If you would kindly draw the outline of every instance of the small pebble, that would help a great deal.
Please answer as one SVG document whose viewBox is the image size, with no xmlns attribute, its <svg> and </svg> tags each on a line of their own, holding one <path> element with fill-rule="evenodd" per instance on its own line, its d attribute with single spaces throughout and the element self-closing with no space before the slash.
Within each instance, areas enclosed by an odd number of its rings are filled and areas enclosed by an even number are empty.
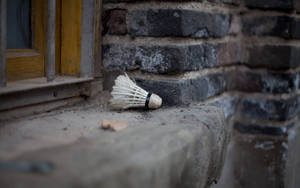
<svg viewBox="0 0 300 188">
<path fill-rule="evenodd" d="M 115 131 L 119 131 L 125 129 L 127 126 L 128 125 L 124 122 L 114 121 L 102 120 L 101 127 L 103 129 L 109 129 Z"/>
</svg>

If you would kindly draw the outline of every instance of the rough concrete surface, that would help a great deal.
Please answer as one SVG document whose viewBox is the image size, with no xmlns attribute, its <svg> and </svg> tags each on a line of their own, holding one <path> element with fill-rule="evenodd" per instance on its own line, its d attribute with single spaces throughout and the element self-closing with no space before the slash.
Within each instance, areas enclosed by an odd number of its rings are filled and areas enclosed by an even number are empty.
<svg viewBox="0 0 300 188">
<path fill-rule="evenodd" d="M 111 188 L 124 187 L 163 188 L 206 187 L 218 180 L 223 163 L 227 144 L 229 139 L 230 127 L 226 125 L 223 114 L 217 107 L 207 106 L 194 106 L 182 108 L 165 108 L 154 111 L 128 111 L 120 112 L 104 111 L 97 107 L 65 110 L 0 123 L 0 187 L 102 187 Z M 107 131 L 99 128 L 103 119 L 123 121 L 129 125 L 125 130 L 118 132 Z"/>
</svg>

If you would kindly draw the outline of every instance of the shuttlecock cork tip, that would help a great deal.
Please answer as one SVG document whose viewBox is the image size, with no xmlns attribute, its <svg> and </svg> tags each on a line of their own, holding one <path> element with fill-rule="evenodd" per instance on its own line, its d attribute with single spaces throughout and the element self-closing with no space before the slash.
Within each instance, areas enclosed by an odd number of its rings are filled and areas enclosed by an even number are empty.
<svg viewBox="0 0 300 188">
<path fill-rule="evenodd" d="M 162 101 L 161 97 L 160 97 L 157 95 L 153 93 L 152 93 L 149 100 L 148 108 L 152 109 L 156 109 L 160 107 L 161 107 L 162 103 Z"/>
</svg>

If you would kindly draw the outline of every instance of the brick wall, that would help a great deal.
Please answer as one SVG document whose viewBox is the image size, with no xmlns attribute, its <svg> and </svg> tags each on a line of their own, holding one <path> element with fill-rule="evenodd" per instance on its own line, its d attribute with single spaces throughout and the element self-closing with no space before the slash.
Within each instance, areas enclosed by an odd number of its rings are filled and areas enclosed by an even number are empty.
<svg viewBox="0 0 300 188">
<path fill-rule="evenodd" d="M 232 160 L 230 176 L 233 176 L 233 187 L 284 187 L 286 167 L 288 163 L 288 150 L 290 141 L 295 133 L 297 117 L 300 111 L 299 78 L 300 50 L 300 1 L 294 0 L 180 0 L 158 1 L 118 0 L 103 0 L 102 31 L 103 38 L 102 53 L 102 62 L 106 80 L 112 81 L 112 77 L 122 71 L 126 71 L 144 88 L 158 94 L 163 98 L 164 106 L 184 105 L 193 103 L 206 102 L 221 106 L 224 110 L 226 117 L 234 124 L 232 147 Z"/>
</svg>

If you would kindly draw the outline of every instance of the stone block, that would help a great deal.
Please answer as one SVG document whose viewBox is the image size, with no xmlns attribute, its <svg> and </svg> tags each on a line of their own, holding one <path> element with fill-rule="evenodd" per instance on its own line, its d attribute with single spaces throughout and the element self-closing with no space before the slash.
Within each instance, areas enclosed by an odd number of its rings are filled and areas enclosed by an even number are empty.
<svg viewBox="0 0 300 188">
<path fill-rule="evenodd" d="M 229 96 L 225 97 L 220 97 L 216 99 L 211 102 L 208 103 L 211 105 L 216 106 L 222 108 L 224 115 L 226 119 L 230 119 L 229 118 L 234 116 L 236 112 L 238 103 L 239 101 L 239 97 L 237 96 Z"/>
<path fill-rule="evenodd" d="M 103 64 L 105 69 L 110 70 L 134 70 L 139 69 L 144 72 L 159 73 L 166 73 L 201 70 L 201 69 L 219 66 L 223 65 L 234 64 L 240 61 L 240 53 L 239 45 L 232 43 L 210 44 L 204 43 L 206 44 L 192 45 L 167 45 L 163 46 L 153 45 L 141 45 L 107 44 L 103 45 Z"/>
<path fill-rule="evenodd" d="M 103 45 L 103 64 L 106 69 L 113 70 L 132 70 L 139 69 L 145 72 L 160 73 L 166 73 L 184 71 L 198 70 L 207 67 L 213 67 L 216 63 L 213 45 L 202 45 L 180 46 L 151 46 L 125 45 L 112 44 L 108 45 Z"/>
<path fill-rule="evenodd" d="M 256 17 L 250 16 L 252 17 L 247 16 L 249 17 L 243 17 L 242 20 L 242 29 L 243 33 L 248 35 L 265 36 L 274 36 L 286 38 L 290 38 L 291 35 L 290 26 L 292 20 L 293 19 L 287 16 L 260 16 Z"/>
<path fill-rule="evenodd" d="M 231 24 L 229 30 L 229 34 L 234 35 L 238 35 L 241 31 L 242 30 L 241 26 L 242 28 L 241 23 L 241 19 L 239 15 L 235 15 L 233 16 L 232 16 L 231 20 Z"/>
<path fill-rule="evenodd" d="M 219 179 L 220 173 L 224 162 L 225 152 L 228 144 L 231 127 L 225 122 L 223 114 L 219 108 L 210 106 L 191 106 L 187 108 L 168 108 L 151 111 L 126 111 L 119 113 L 108 111 L 99 111 L 99 108 L 85 108 L 67 111 L 53 115 L 45 115 L 38 118 L 29 118 L 23 121 L 9 122 L 8 126 L 1 127 L 0 158 L 8 158 L 0 161 L 0 187 L 39 187 L 48 188 L 59 187 L 63 188 L 86 187 L 122 188 L 126 187 L 135 188 L 172 188 L 177 187 L 204 188 L 208 187 Z M 99 129 L 100 123 L 104 119 L 110 119 L 128 122 L 128 127 L 122 131 L 114 132 Z M 41 173 L 40 169 L 45 169 L 45 165 L 38 164 L 51 164 L 51 168 Z M 13 132 L 11 127 L 15 127 Z"/>
<path fill-rule="evenodd" d="M 148 91 L 154 92 L 162 97 L 163 101 L 163 105 L 170 106 L 188 104 L 193 102 L 197 102 L 202 101 L 211 97 L 216 96 L 224 92 L 226 88 L 226 83 L 224 78 L 222 74 L 217 73 L 211 74 L 190 79 L 184 80 L 152 80 L 136 79 L 137 84 Z"/>
<path fill-rule="evenodd" d="M 192 101 L 202 101 L 211 97 L 219 95 L 225 91 L 226 89 L 226 82 L 224 78 L 224 75 L 220 73 L 213 73 L 215 74 L 210 74 L 203 76 L 199 76 L 198 78 L 190 79 L 186 80 L 188 89 L 187 95 L 190 96 Z"/>
<path fill-rule="evenodd" d="M 162 98 L 163 102 L 162 106 L 174 106 L 179 105 L 188 104 L 190 96 L 186 96 L 187 89 L 187 85 L 185 81 L 177 80 L 179 81 L 173 80 L 175 81 L 167 80 L 153 80 L 135 79 L 137 84 L 138 85 L 144 89 L 150 92 L 156 93 L 157 94 Z"/>
<path fill-rule="evenodd" d="M 141 10 L 133 11 L 130 15 L 130 36 L 142 36 L 163 37 L 167 36 L 178 37 L 209 38 L 210 37 L 223 37 L 227 35 L 229 29 L 230 23 L 230 16 L 228 15 L 215 13 L 209 13 L 187 10 L 176 10 L 161 9 L 157 10 Z"/>
<path fill-rule="evenodd" d="M 223 66 L 237 64 L 241 62 L 241 59 L 243 51 L 240 44 L 237 42 L 228 42 L 224 43 L 221 43 L 217 44 L 216 52 L 217 56 L 217 65 L 219 66 Z"/>
<path fill-rule="evenodd" d="M 296 115 L 300 112 L 300 98 L 299 96 L 295 96 L 287 99 L 275 99 L 253 98 L 246 98 L 242 99 L 241 113 L 242 117 L 257 119 L 267 120 L 278 121 L 284 121 L 288 120 Z"/>
<path fill-rule="evenodd" d="M 294 68 L 298 67 L 300 63 L 299 58 L 300 60 L 300 48 L 295 46 L 283 45 L 267 45 L 263 46 L 255 46 L 249 47 L 247 48 L 248 52 L 249 59 L 245 62 L 248 66 L 253 67 L 263 67 L 271 69 L 287 69 Z"/>
<path fill-rule="evenodd" d="M 300 39 L 300 19 L 294 18 L 291 25 L 291 34 L 292 38 L 299 39 Z"/>
<path fill-rule="evenodd" d="M 300 23 L 299 19 L 294 18 L 286 16 L 265 16 L 251 17 L 247 16 L 249 17 L 243 17 L 242 20 L 242 29 L 243 33 L 247 35 L 260 36 L 272 36 L 285 38 L 290 39 L 299 39 L 300 37 L 299 30 L 300 32 Z"/>
</svg>

